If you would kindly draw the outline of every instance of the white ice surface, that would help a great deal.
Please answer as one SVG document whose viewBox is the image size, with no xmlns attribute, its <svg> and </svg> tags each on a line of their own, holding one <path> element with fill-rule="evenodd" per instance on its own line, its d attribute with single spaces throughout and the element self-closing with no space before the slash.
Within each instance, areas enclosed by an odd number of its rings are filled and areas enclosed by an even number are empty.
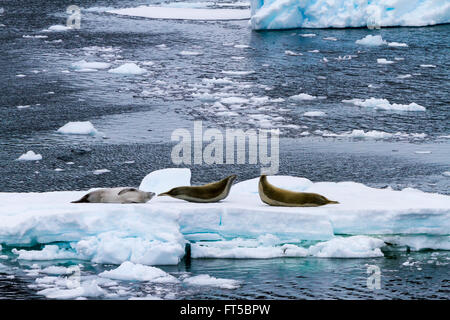
<svg viewBox="0 0 450 320">
<path fill-rule="evenodd" d="M 336 28 L 354 27 L 413 26 L 424 26 L 450 22 L 450 2 L 446 0 L 375 0 L 371 1 L 363 0 L 251 0 L 251 7 L 252 12 L 251 25 L 253 29 L 321 28 L 331 27 Z"/>
<path fill-rule="evenodd" d="M 228 198 L 218 203 L 205 204 L 188 202 L 168 197 L 156 197 L 145 204 L 70 204 L 88 191 L 70 191 L 39 193 L 0 193 L 0 243 L 20 247 L 13 250 L 19 259 L 28 260 L 81 259 L 99 263 L 121 264 L 126 261 L 143 265 L 177 264 L 183 256 L 186 242 L 195 241 L 192 245 L 192 257 L 203 257 L 268 258 L 280 256 L 353 257 L 378 257 L 385 238 L 400 237 L 406 246 L 411 239 L 413 248 L 446 249 L 450 244 L 450 196 L 428 193 L 409 188 L 402 191 L 371 188 L 357 182 L 312 182 L 308 179 L 285 176 L 270 176 L 269 181 L 277 186 L 295 191 L 316 192 L 341 203 L 312 208 L 271 207 L 261 202 L 257 190 L 258 178 L 237 183 L 232 188 Z M 156 192 L 165 191 L 174 186 L 189 184 L 190 174 L 189 169 L 168 169 L 152 173 L 143 180 L 141 186 L 144 190 Z M 25 247 L 38 243 L 47 244 L 43 250 L 29 250 Z M 59 247 L 52 242 L 69 242 L 65 247 Z M 440 240 L 430 241 L 431 236 Z M 309 246 L 302 245 L 305 241 L 309 242 Z M 338 237 L 344 234 L 348 237 Z"/>
</svg>

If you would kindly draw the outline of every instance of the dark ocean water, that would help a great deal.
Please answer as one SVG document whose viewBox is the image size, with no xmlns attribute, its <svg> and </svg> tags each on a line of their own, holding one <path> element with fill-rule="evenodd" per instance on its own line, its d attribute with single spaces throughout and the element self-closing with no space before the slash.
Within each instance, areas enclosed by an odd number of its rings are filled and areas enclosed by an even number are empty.
<svg viewBox="0 0 450 320">
<path fill-rule="evenodd" d="M 153 170 L 175 166 L 171 160 L 171 133 L 178 128 L 193 129 L 193 120 L 202 120 L 205 127 L 250 129 L 262 127 L 257 117 L 270 118 L 270 127 L 281 129 L 279 174 L 303 176 L 315 181 L 357 181 L 371 186 L 400 188 L 413 187 L 424 191 L 450 194 L 450 178 L 442 174 L 450 169 L 449 89 L 450 61 L 450 25 L 421 28 L 288 30 L 282 31 L 252 32 L 245 21 L 210 22 L 153 20 L 117 16 L 104 12 L 104 7 L 133 7 L 144 3 L 133 1 L 82 1 L 81 29 L 62 32 L 41 32 L 52 25 L 65 24 L 68 1 L 0 1 L 4 11 L 0 18 L 0 109 L 0 192 L 37 192 L 61 190 L 83 190 L 98 186 L 138 185 L 144 176 Z M 218 277 L 241 280 L 243 285 L 237 290 L 216 289 L 198 290 L 181 286 L 158 288 L 148 284 L 124 283 L 135 292 L 143 292 L 168 298 L 242 298 L 323 299 L 448 298 L 450 275 L 447 252 L 395 252 L 378 259 L 320 259 L 314 258 L 251 260 L 200 259 L 161 268 L 170 273 L 209 274 Z M 27 268 L 12 258 L 0 262 L 15 271 L 0 271 L 0 298 L 43 298 L 29 286 L 35 279 L 22 271 Z M 258 176 L 260 165 L 192 165 L 193 183 L 205 183 L 235 172 L 243 180 Z M 104 70 L 93 72 L 76 72 L 71 63 L 83 60 L 110 62 L 115 67 L 125 62 L 135 62 L 150 71 L 143 75 L 127 76 L 112 74 Z M 275 101 L 263 105 L 249 104 L 242 108 L 226 107 L 238 116 L 219 115 L 212 102 L 195 94 L 230 94 L 242 97 L 268 97 Z M 342 100 L 371 97 L 387 99 L 390 103 L 407 104 L 414 102 L 426 108 L 424 112 L 381 111 L 344 104 Z M 90 120 L 104 137 L 57 135 L 56 130 L 68 122 Z M 356 46 L 355 41 L 369 34 L 381 34 L 384 40 L 408 43 L 408 48 Z M 377 265 L 382 269 L 382 289 L 373 291 L 366 287 L 366 264 Z M 344 135 L 354 129 L 367 131 L 374 130 L 399 135 L 384 139 L 351 138 Z M 42 154 L 43 161 L 22 163 L 14 160 L 29 150 Z M 310 101 L 293 102 L 289 96 L 306 93 L 320 98 Z M 204 78 L 228 78 L 234 83 L 207 86 Z M 105 267 L 86 264 L 83 272 L 96 274 Z M 306 111 L 324 111 L 325 117 L 304 117 Z M 402 266 L 409 257 L 420 262 L 420 267 Z M 248 75 L 234 76 L 222 72 L 231 71 L 254 71 Z M 92 175 L 93 169 L 110 169 L 108 174 Z M 195 56 L 179 55 L 182 50 L 202 52 Z M 378 57 L 396 62 L 388 65 L 377 64 Z M 304 53 L 300 56 L 285 55 L 286 50 Z M 316 33 L 312 38 L 300 37 L 305 33 Z M 422 68 L 420 64 L 433 64 L 436 68 Z M 323 37 L 336 37 L 338 41 L 325 41 Z M 250 48 L 235 48 L 234 44 L 245 44 Z M 44 35 L 48 38 L 32 38 L 23 36 Z M 412 77 L 402 79 L 397 76 L 407 74 Z M 351 55 L 351 60 L 339 59 Z"/>
</svg>

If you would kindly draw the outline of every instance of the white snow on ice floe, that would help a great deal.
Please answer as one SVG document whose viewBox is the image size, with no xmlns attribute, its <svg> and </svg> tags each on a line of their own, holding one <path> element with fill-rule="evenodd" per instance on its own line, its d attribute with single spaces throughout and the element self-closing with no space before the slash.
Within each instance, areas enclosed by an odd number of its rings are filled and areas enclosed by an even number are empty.
<svg viewBox="0 0 450 320">
<path fill-rule="evenodd" d="M 101 277 L 117 280 L 140 281 L 147 281 L 159 283 L 174 283 L 178 282 L 178 279 L 160 269 L 155 267 L 147 266 L 140 264 L 135 264 L 128 261 L 124 261 L 120 266 L 113 270 L 105 271 L 99 274 L 100 278 Z"/>
<path fill-rule="evenodd" d="M 426 111 L 426 108 L 422 106 L 415 103 L 411 103 L 407 105 L 393 103 L 392 105 L 387 99 L 378 99 L 372 97 L 368 99 L 356 99 L 344 100 L 341 102 L 352 104 L 357 106 L 362 107 L 372 108 L 378 110 L 406 111 Z"/>
<path fill-rule="evenodd" d="M 82 122 L 69 122 L 62 127 L 57 130 L 58 133 L 64 134 L 85 135 L 94 135 L 98 134 L 98 132 L 90 121 L 84 121 Z"/>
<path fill-rule="evenodd" d="M 139 75 L 147 72 L 147 70 L 143 68 L 140 67 L 134 63 L 126 63 L 118 67 L 108 70 L 108 72 L 117 74 L 130 75 Z"/>
<path fill-rule="evenodd" d="M 240 282 L 235 280 L 229 279 L 217 278 L 204 274 L 205 275 L 200 275 L 187 278 L 183 280 L 183 282 L 190 285 L 201 286 L 210 286 L 217 287 L 225 289 L 235 289 L 239 287 L 240 286 Z"/>
<path fill-rule="evenodd" d="M 38 193 L 0 193 L 0 243 L 13 246 L 13 252 L 19 260 L 42 260 L 77 259 L 100 263 L 120 265 L 127 260 L 137 265 L 177 265 L 185 252 L 185 243 L 191 238 L 193 257 L 267 258 L 292 256 L 379 257 L 383 239 L 392 235 L 407 236 L 441 237 L 450 234 L 450 196 L 423 192 L 410 189 L 399 190 L 371 188 L 357 182 L 313 182 L 305 178 L 282 176 L 268 176 L 269 181 L 276 186 L 294 191 L 313 192 L 321 194 L 340 203 L 313 208 L 272 207 L 261 202 L 257 189 L 259 177 L 234 184 L 228 198 L 218 203 L 191 203 L 168 197 L 156 197 L 145 204 L 74 204 L 69 202 L 79 199 L 89 191 L 69 191 Z M 166 169 L 153 172 L 142 181 L 142 187 L 154 192 L 164 191 L 173 186 L 190 185 L 190 169 Z M 42 250 L 30 250 L 22 247 L 37 244 L 46 244 Z M 338 234 L 350 235 L 341 239 Z M 65 245 L 54 245 L 55 241 Z M 308 246 L 303 242 L 314 243 Z M 447 246 L 441 243 L 440 248 Z"/>
<path fill-rule="evenodd" d="M 221 9 L 199 8 L 185 8 L 150 6 L 141 6 L 136 8 L 129 8 L 109 10 L 106 12 L 120 15 L 140 17 L 156 19 L 194 20 L 245 20 L 250 18 L 250 9 Z"/>
<path fill-rule="evenodd" d="M 42 160 L 42 155 L 40 154 L 36 154 L 31 150 L 23 154 L 17 159 L 15 160 L 22 161 L 37 161 Z"/>
<path fill-rule="evenodd" d="M 279 29 L 302 28 L 335 28 L 377 26 L 424 26 L 450 22 L 450 3 L 445 0 L 412 0 L 408 1 L 398 0 L 376 0 L 372 1 L 360 0 L 308 0 L 304 1 L 292 0 L 269 0 L 265 1 L 251 0 L 251 6 L 252 12 L 251 23 L 252 29 Z"/>
</svg>

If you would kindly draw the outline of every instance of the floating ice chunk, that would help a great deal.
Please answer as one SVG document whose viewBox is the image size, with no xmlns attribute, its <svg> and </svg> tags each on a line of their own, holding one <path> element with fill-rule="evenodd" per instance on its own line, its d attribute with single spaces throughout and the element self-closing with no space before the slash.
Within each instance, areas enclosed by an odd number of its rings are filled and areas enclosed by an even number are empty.
<svg viewBox="0 0 450 320">
<path fill-rule="evenodd" d="M 176 278 L 160 269 L 155 267 L 147 266 L 140 264 L 135 264 L 128 261 L 124 261 L 118 268 L 100 273 L 99 275 L 100 277 L 118 280 L 137 281 L 147 281 L 161 283 L 175 283 L 179 281 Z"/>
<path fill-rule="evenodd" d="M 143 68 L 141 68 L 137 65 L 134 63 L 126 63 L 116 68 L 111 69 L 107 72 L 118 74 L 131 75 L 139 75 L 147 72 L 147 70 Z"/>
<path fill-rule="evenodd" d="M 24 35 L 21 37 L 26 38 L 40 39 L 44 39 L 49 37 L 45 35 Z"/>
<path fill-rule="evenodd" d="M 205 78 L 201 80 L 203 81 L 202 82 L 209 84 L 219 85 L 223 85 L 232 84 L 234 83 L 231 79 L 227 78 L 214 78 L 208 79 L 210 78 Z"/>
<path fill-rule="evenodd" d="M 300 34 L 301 37 L 314 37 L 317 35 L 313 33 L 308 33 L 310 34 Z"/>
<path fill-rule="evenodd" d="M 320 51 L 316 49 L 314 50 L 308 50 L 308 52 L 313 53 L 319 53 Z M 319 77 L 320 76 L 316 77 L 319 78 Z"/>
<path fill-rule="evenodd" d="M 386 99 L 379 99 L 371 97 L 370 99 L 359 99 L 343 100 L 342 102 L 346 103 L 350 103 L 360 107 L 364 107 L 373 108 L 377 110 L 383 110 L 404 111 L 426 111 L 426 108 L 415 103 L 411 103 L 407 105 L 399 104 L 392 104 Z"/>
<path fill-rule="evenodd" d="M 337 237 L 325 242 L 319 243 L 309 248 L 309 254 L 313 256 L 325 258 L 357 258 L 380 257 L 384 256 L 380 248 L 386 245 L 383 240 L 366 236 L 353 236 L 351 237 Z"/>
<path fill-rule="evenodd" d="M 109 10 L 106 12 L 110 13 L 129 16 L 143 17 L 147 18 L 160 19 L 192 20 L 241 20 L 250 18 L 250 9 L 220 9 L 198 8 L 182 8 L 168 7 L 146 6 L 141 6 L 136 8 L 129 8 Z"/>
<path fill-rule="evenodd" d="M 368 46 L 375 46 L 386 45 L 387 43 L 387 41 L 383 40 L 381 36 L 382 35 L 374 35 L 376 36 L 370 35 L 368 35 L 362 39 L 354 41 L 358 44 Z"/>
<path fill-rule="evenodd" d="M 326 113 L 321 111 L 308 111 L 310 112 L 306 112 L 302 115 L 304 116 L 311 117 L 321 117 L 326 116 Z"/>
<path fill-rule="evenodd" d="M 52 275 L 63 275 L 70 274 L 74 271 L 73 267 L 54 266 L 50 266 L 40 270 L 40 272 Z"/>
<path fill-rule="evenodd" d="M 200 275 L 187 278 L 183 280 L 183 282 L 190 285 L 203 286 L 210 286 L 217 287 L 225 289 L 236 289 L 240 286 L 240 282 L 236 280 L 226 279 L 221 278 L 217 278 L 204 274 L 206 275 Z"/>
<path fill-rule="evenodd" d="M 194 56 L 203 55 L 203 53 L 198 51 L 184 51 L 186 50 L 179 52 L 179 55 L 186 56 Z"/>
<path fill-rule="evenodd" d="M 12 249 L 12 252 L 17 255 L 18 255 L 18 259 L 23 260 L 47 260 L 68 259 L 73 259 L 77 258 L 76 253 L 70 250 L 65 249 L 61 249 L 56 245 L 47 245 L 41 250 L 22 250 Z"/>
<path fill-rule="evenodd" d="M 242 71 L 222 70 L 224 71 L 220 71 L 224 74 L 239 76 L 242 75 L 248 75 L 253 73 L 256 71 Z"/>
<path fill-rule="evenodd" d="M 26 109 L 30 107 L 30 105 L 20 105 L 16 107 L 19 109 Z"/>
<path fill-rule="evenodd" d="M 98 175 L 111 172 L 110 170 L 106 169 L 97 169 L 99 170 L 94 170 L 93 173 L 94 175 Z"/>
<path fill-rule="evenodd" d="M 394 62 L 395 61 L 384 59 L 386 58 L 378 58 L 377 61 L 378 64 L 393 64 Z"/>
<path fill-rule="evenodd" d="M 450 177 L 450 171 L 446 171 L 441 174 L 448 177 Z"/>
<path fill-rule="evenodd" d="M 316 98 L 318 97 L 314 96 L 304 93 L 300 93 L 300 94 L 289 97 L 291 99 L 296 101 L 309 100 L 313 100 L 318 99 Z"/>
<path fill-rule="evenodd" d="M 410 78 L 413 76 L 410 74 L 407 74 L 403 75 L 398 75 L 397 78 L 400 79 L 405 79 Z"/>
<path fill-rule="evenodd" d="M 16 77 L 21 78 L 27 77 L 25 76 L 27 75 L 22 74 L 17 74 Z"/>
<path fill-rule="evenodd" d="M 286 50 L 285 53 L 286 55 L 293 56 L 301 56 L 304 54 L 297 52 L 295 52 L 290 50 Z"/>
<path fill-rule="evenodd" d="M 100 62 L 87 62 L 86 60 L 82 60 L 74 63 L 72 63 L 72 67 L 78 69 L 95 69 L 93 70 L 100 69 L 105 69 L 109 68 L 111 64 L 110 63 Z"/>
<path fill-rule="evenodd" d="M 65 134 L 86 135 L 94 135 L 98 134 L 98 132 L 90 121 L 85 121 L 83 122 L 69 122 L 62 127 L 57 130 L 58 133 Z"/>
<path fill-rule="evenodd" d="M 223 98 L 219 101 L 223 104 L 228 104 L 226 105 L 235 104 L 240 104 L 249 103 L 249 100 L 245 98 L 239 97 L 226 97 L 228 98 Z"/>
<path fill-rule="evenodd" d="M 208 93 L 193 93 L 192 95 L 193 97 L 205 102 L 209 102 L 216 101 L 218 99 L 215 95 Z"/>
<path fill-rule="evenodd" d="M 324 37 L 323 40 L 332 41 L 337 41 L 338 39 L 334 37 Z"/>
<path fill-rule="evenodd" d="M 233 46 L 236 48 L 240 48 L 243 49 L 250 48 L 250 46 L 248 45 L 238 44 Z"/>
<path fill-rule="evenodd" d="M 388 46 L 393 47 L 407 47 L 409 46 L 405 43 L 394 42 L 390 42 L 389 41 Z"/>
<path fill-rule="evenodd" d="M 21 155 L 17 160 L 20 161 L 37 161 L 42 160 L 42 155 L 40 154 L 36 154 L 31 150 L 27 152 L 26 153 Z"/>
<path fill-rule="evenodd" d="M 165 192 L 175 187 L 182 186 L 191 186 L 191 173 L 190 169 L 184 168 L 169 168 L 167 169 L 157 170 L 150 173 L 144 177 L 139 187 L 139 190 L 150 192 L 154 192 L 157 194 Z"/>
<path fill-rule="evenodd" d="M 103 296 L 107 293 L 100 287 L 95 280 L 91 281 L 86 281 L 82 282 L 80 286 L 72 289 L 54 288 L 49 288 L 38 291 L 38 293 L 52 299 L 72 299 L 82 297 L 91 297 L 93 298 Z"/>
<path fill-rule="evenodd" d="M 436 68 L 436 65 L 428 64 L 421 64 L 420 67 L 425 68 Z"/>
<path fill-rule="evenodd" d="M 56 32 L 67 31 L 72 29 L 72 28 L 67 26 L 61 25 L 53 25 L 46 29 L 42 31 L 49 32 L 51 31 Z"/>
<path fill-rule="evenodd" d="M 420 154 L 430 154 L 433 152 L 426 150 L 423 151 L 419 150 L 421 151 L 416 151 L 413 153 Z"/>
</svg>

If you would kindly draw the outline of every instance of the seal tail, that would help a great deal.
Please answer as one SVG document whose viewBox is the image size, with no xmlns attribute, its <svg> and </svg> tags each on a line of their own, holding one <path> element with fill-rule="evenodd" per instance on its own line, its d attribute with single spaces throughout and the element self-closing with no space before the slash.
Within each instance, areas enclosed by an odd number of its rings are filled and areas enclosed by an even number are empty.
<svg viewBox="0 0 450 320">
<path fill-rule="evenodd" d="M 328 200 L 328 203 L 326 204 L 339 204 L 339 202 L 337 201 Z"/>
<path fill-rule="evenodd" d="M 167 193 L 169 192 L 163 192 L 165 193 L 161 193 L 156 196 L 171 196 Z"/>
<path fill-rule="evenodd" d="M 89 195 L 88 194 L 84 196 L 80 199 L 75 201 L 70 202 L 73 203 L 86 203 L 90 202 L 88 200 Z"/>
</svg>

